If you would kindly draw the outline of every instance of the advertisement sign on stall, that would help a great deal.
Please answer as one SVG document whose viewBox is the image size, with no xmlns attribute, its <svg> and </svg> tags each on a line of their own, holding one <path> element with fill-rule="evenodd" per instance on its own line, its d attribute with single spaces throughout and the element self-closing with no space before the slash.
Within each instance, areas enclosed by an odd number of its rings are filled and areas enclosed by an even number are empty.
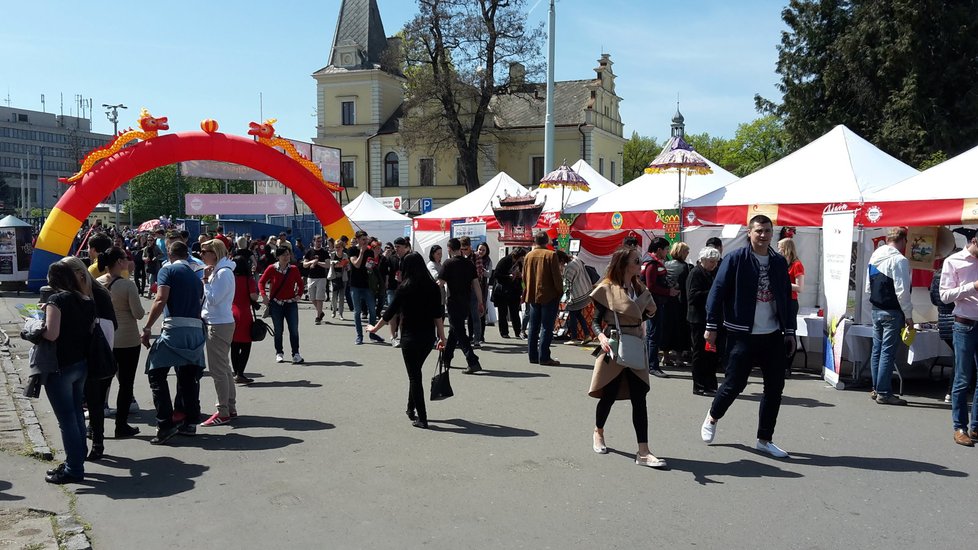
<svg viewBox="0 0 978 550">
<path fill-rule="evenodd" d="M 841 366 L 845 332 L 849 324 L 846 318 L 848 304 L 850 264 L 851 262 L 855 211 L 850 211 L 825 213 L 823 217 L 823 263 L 822 267 L 825 310 L 824 361 L 823 378 L 831 385 L 841 390 L 844 386 L 840 380 Z"/>
<path fill-rule="evenodd" d="M 469 237 L 471 241 L 471 246 L 474 251 L 482 242 L 487 242 L 487 225 L 485 222 L 467 223 L 459 223 L 453 222 L 451 228 L 450 234 L 452 238 L 459 238 L 463 236 Z"/>
</svg>

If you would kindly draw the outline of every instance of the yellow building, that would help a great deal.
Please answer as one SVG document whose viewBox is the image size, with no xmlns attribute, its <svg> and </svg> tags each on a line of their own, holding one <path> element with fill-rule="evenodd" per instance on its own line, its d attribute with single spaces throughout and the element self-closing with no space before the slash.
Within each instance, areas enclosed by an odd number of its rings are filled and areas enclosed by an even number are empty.
<svg viewBox="0 0 978 550">
<path fill-rule="evenodd" d="M 404 113 L 404 75 L 385 60 L 398 58 L 399 39 L 386 37 L 376 0 L 343 0 L 328 65 L 312 74 L 317 83 L 317 143 L 342 149 L 342 179 L 352 199 L 365 190 L 375 197 L 401 196 L 411 211 L 418 211 L 420 198 L 432 198 L 437 208 L 467 193 L 456 172 L 457 154 L 453 152 L 432 153 L 403 147 L 398 124 Z M 572 163 L 581 157 L 608 179 L 622 184 L 623 127 L 610 56 L 602 53 L 593 79 L 555 82 L 555 161 Z M 543 165 L 546 88 L 544 84 L 526 83 L 516 92 L 495 95 L 490 104 L 494 133 L 481 136 L 487 152 L 479 161 L 480 179 L 483 183 L 502 170 L 528 187 L 537 183 L 546 172 Z M 521 80 L 525 69 L 516 63 L 510 65 L 510 81 Z"/>
</svg>

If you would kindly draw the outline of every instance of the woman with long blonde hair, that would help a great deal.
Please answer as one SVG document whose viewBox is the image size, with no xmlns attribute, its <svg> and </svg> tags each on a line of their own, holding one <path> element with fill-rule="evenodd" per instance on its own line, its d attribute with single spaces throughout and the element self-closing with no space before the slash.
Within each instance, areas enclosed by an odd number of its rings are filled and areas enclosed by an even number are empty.
<svg viewBox="0 0 978 550">
<path fill-rule="evenodd" d="M 604 455 L 608 452 L 604 436 L 604 427 L 615 400 L 629 399 L 632 405 L 632 419 L 639 447 L 635 457 L 635 464 L 655 468 L 665 468 L 666 462 L 650 453 L 648 442 L 648 419 L 646 396 L 650 388 L 649 373 L 645 363 L 636 370 L 616 362 L 617 350 L 612 350 L 609 334 L 611 329 L 617 328 L 622 333 L 644 339 L 643 328 L 644 320 L 656 315 L 656 307 L 651 294 L 640 280 L 641 258 L 637 249 L 622 247 L 614 253 L 603 279 L 591 293 L 595 310 L 593 319 L 592 328 L 600 343 L 589 391 L 590 396 L 599 399 L 596 409 L 596 418 L 593 439 L 593 450 Z"/>
</svg>

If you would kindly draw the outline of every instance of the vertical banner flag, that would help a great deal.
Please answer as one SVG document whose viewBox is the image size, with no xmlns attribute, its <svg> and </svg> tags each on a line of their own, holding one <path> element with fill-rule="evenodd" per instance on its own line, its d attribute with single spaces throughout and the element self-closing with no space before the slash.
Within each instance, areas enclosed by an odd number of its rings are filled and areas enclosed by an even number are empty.
<svg viewBox="0 0 978 550">
<path fill-rule="evenodd" d="M 822 268 L 825 310 L 824 366 L 823 377 L 831 385 L 841 390 L 844 386 L 840 381 L 841 366 L 845 332 L 849 323 L 845 318 L 848 306 L 850 265 L 852 252 L 855 212 L 850 211 L 823 213 L 823 264 Z"/>
</svg>

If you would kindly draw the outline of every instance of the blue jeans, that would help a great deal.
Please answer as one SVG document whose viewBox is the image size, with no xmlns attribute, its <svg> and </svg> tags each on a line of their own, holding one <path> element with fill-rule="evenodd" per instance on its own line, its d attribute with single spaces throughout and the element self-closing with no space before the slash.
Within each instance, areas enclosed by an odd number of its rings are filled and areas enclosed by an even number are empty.
<svg viewBox="0 0 978 550">
<path fill-rule="evenodd" d="M 87 374 L 87 362 L 84 360 L 61 368 L 59 372 L 49 374 L 45 383 L 45 390 L 58 422 L 66 455 L 66 469 L 68 474 L 79 477 L 84 476 L 84 464 L 87 453 L 86 426 L 82 405 Z M 102 403 L 96 403 L 91 406 L 102 407 Z"/>
<path fill-rule="evenodd" d="M 283 321 L 287 322 L 289 332 L 291 349 L 292 355 L 299 354 L 298 310 L 298 306 L 296 302 L 287 302 L 282 304 L 272 301 L 270 310 L 273 323 L 274 345 L 276 353 L 283 353 L 283 340 L 284 332 Z"/>
<path fill-rule="evenodd" d="M 376 324 L 376 305 L 374 293 L 370 288 L 354 288 L 350 289 L 353 302 L 354 318 L 357 338 L 363 339 L 362 319 L 361 321 L 364 302 L 367 308 L 369 323 L 372 325 Z"/>
<path fill-rule="evenodd" d="M 541 304 L 533 303 L 528 303 L 528 348 L 529 362 L 534 363 L 546 362 L 551 360 L 550 347 L 553 337 L 553 332 L 559 308 L 559 302 L 557 298 L 549 302 Z"/>
<path fill-rule="evenodd" d="M 892 376 L 895 365 L 897 348 L 901 340 L 901 331 L 905 324 L 905 317 L 902 311 L 879 310 L 873 309 L 872 314 L 874 333 L 871 360 L 871 372 L 873 387 L 878 395 L 887 396 L 892 393 Z"/>
<path fill-rule="evenodd" d="M 660 369 L 660 360 L 658 355 L 662 331 L 662 320 L 665 316 L 663 306 L 659 306 L 656 315 L 646 321 L 646 341 L 648 354 L 649 368 Z"/>
<path fill-rule="evenodd" d="M 583 315 L 583 310 L 574 310 L 568 312 L 567 331 L 567 336 L 575 339 L 584 340 L 590 336 L 590 330 L 588 327 Z"/>
<path fill-rule="evenodd" d="M 978 325 L 971 326 L 955 321 L 953 327 L 953 335 L 955 368 L 953 385 L 951 393 L 952 417 L 954 430 L 969 428 L 969 416 L 967 405 L 969 386 L 974 382 L 977 368 L 976 355 L 978 351 Z M 971 408 L 971 430 L 978 431 L 978 387 L 976 389 Z"/>
</svg>

